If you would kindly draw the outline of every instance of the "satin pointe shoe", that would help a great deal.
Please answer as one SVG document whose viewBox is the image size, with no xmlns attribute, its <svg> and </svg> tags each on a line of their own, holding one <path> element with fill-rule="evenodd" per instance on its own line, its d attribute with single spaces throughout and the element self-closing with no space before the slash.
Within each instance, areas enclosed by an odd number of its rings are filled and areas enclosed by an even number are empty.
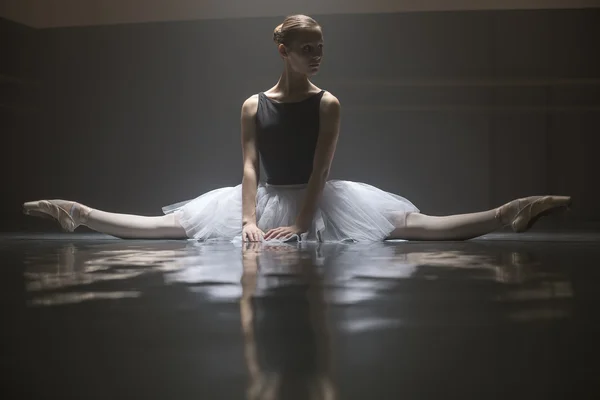
<svg viewBox="0 0 600 400">
<path fill-rule="evenodd" d="M 69 232 L 73 232 L 76 228 L 84 223 L 85 217 L 87 214 L 84 210 L 85 207 L 76 202 L 56 199 L 57 200 L 42 200 L 23 203 L 23 214 L 45 218 L 53 219 L 59 222 L 63 230 Z"/>
<path fill-rule="evenodd" d="M 510 225 L 513 231 L 519 233 L 529 230 L 539 218 L 546 216 L 562 209 L 568 209 L 571 204 L 571 196 L 556 196 L 548 195 L 546 196 L 532 196 L 514 200 L 498 208 L 496 216 L 505 226 Z"/>
</svg>

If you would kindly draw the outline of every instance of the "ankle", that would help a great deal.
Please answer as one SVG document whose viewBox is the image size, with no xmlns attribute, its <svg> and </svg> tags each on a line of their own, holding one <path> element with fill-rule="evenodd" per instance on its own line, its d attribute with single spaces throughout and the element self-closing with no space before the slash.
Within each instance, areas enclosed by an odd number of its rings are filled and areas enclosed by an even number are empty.
<svg viewBox="0 0 600 400">
<path fill-rule="evenodd" d="M 518 210 L 519 200 L 512 200 L 497 208 L 495 216 L 497 221 L 504 227 L 505 226 L 510 225 L 515 217 Z"/>
<path fill-rule="evenodd" d="M 500 206 L 502 207 L 498 207 L 494 210 L 495 212 L 495 220 L 502 226 L 506 226 L 505 217 L 504 213 L 505 214 L 504 210 L 505 206 Z"/>
<path fill-rule="evenodd" d="M 72 215 L 80 224 L 84 225 L 88 222 L 89 216 L 92 210 L 91 208 L 82 204 L 78 203 L 74 203 L 73 206 Z"/>
</svg>

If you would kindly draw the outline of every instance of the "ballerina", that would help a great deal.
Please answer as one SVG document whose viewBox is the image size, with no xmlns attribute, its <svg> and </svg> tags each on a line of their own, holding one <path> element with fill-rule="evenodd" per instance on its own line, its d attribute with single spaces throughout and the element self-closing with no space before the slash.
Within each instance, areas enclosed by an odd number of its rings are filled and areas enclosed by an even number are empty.
<svg viewBox="0 0 600 400">
<path fill-rule="evenodd" d="M 333 94 L 314 85 L 309 79 L 318 72 L 322 61 L 324 41 L 321 25 L 306 15 L 291 15 L 275 28 L 273 38 L 283 62 L 283 71 L 276 85 L 245 100 L 241 109 L 241 140 L 243 155 L 243 179 L 237 186 L 219 188 L 205 193 L 194 199 L 163 207 L 164 215 L 152 217 L 105 212 L 74 201 L 60 200 L 42 200 L 24 203 L 25 214 L 55 218 L 66 231 L 72 231 L 82 224 L 96 231 L 123 238 L 186 239 L 208 240 L 215 239 L 253 241 L 275 240 L 358 241 L 379 241 L 389 239 L 420 240 L 468 240 L 508 226 L 515 232 L 527 231 L 540 217 L 570 205 L 570 196 L 533 196 L 517 199 L 490 210 L 457 215 L 433 216 L 424 214 L 408 199 L 365 183 L 342 180 L 327 180 L 340 132 L 341 104 Z M 266 179 L 261 181 L 259 165 L 263 163 Z"/>
</svg>

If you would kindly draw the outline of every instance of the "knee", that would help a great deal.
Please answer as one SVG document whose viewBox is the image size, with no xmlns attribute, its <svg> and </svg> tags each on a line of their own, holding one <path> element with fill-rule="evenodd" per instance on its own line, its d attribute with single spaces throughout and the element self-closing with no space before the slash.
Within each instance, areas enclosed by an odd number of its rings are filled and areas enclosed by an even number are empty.
<svg viewBox="0 0 600 400">
<path fill-rule="evenodd" d="M 386 239 L 420 240 L 422 237 L 422 233 L 419 227 L 418 219 L 420 214 L 418 213 L 394 212 L 390 217 L 390 221 L 393 225 L 394 229 Z"/>
<path fill-rule="evenodd" d="M 422 227 L 427 216 L 423 214 L 416 212 L 411 212 L 407 213 L 397 213 L 396 218 L 393 225 L 397 228 L 409 228 Z"/>
</svg>

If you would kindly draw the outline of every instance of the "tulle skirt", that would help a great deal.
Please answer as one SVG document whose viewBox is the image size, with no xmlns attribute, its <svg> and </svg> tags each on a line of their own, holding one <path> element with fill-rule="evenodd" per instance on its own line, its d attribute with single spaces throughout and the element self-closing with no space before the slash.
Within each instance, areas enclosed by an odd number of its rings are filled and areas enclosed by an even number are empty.
<svg viewBox="0 0 600 400">
<path fill-rule="evenodd" d="M 410 212 L 420 212 L 410 201 L 400 196 L 364 183 L 342 180 L 331 180 L 326 182 L 310 228 L 307 232 L 291 239 L 306 241 L 331 242 L 349 241 L 358 242 L 380 241 L 386 239 L 395 228 L 405 224 L 406 217 Z M 225 240 L 234 241 L 241 240 L 242 226 L 242 184 L 232 187 L 224 187 L 209 191 L 192 200 L 185 201 L 163 207 L 164 214 L 177 213 L 179 222 L 186 231 L 188 238 L 200 240 Z M 256 204 L 257 226 L 266 233 L 269 229 L 292 225 L 301 209 L 307 185 L 272 185 L 260 183 L 257 189 Z"/>
</svg>

